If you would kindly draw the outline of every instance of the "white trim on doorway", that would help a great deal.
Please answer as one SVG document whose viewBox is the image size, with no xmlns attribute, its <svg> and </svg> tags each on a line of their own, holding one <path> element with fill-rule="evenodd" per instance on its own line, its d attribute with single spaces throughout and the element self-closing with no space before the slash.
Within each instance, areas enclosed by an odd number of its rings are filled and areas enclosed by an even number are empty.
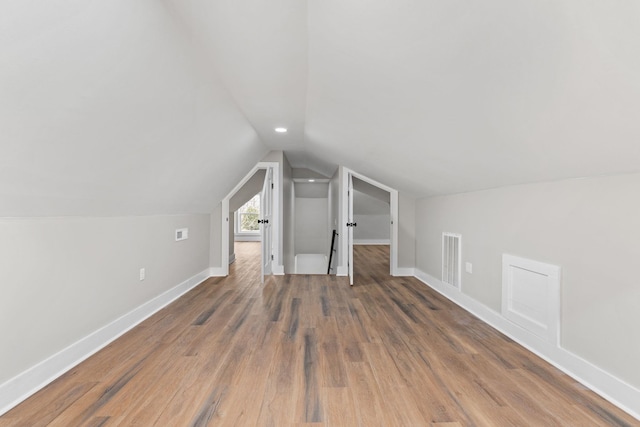
<svg viewBox="0 0 640 427">
<path fill-rule="evenodd" d="M 356 245 L 390 245 L 391 241 L 390 239 L 354 239 L 353 244 Z"/>
<path fill-rule="evenodd" d="M 349 200 L 349 176 L 354 177 L 390 193 L 390 213 L 391 227 L 390 250 L 390 274 L 393 276 L 401 275 L 398 269 L 398 246 L 399 202 L 398 191 L 350 169 L 342 166 L 341 183 L 341 188 L 342 192 L 341 197 L 341 222 L 339 225 L 341 232 L 341 236 L 347 236 L 348 232 L 347 224 Z M 340 238 L 341 251 L 340 264 L 337 270 L 337 275 L 348 275 L 348 265 L 349 243 L 347 238 Z"/>
<path fill-rule="evenodd" d="M 284 272 L 283 260 L 281 260 L 279 248 L 282 243 L 280 240 L 281 214 L 279 210 L 280 190 L 280 164 L 277 162 L 258 162 L 251 170 L 227 195 L 222 201 L 221 224 L 221 262 L 223 277 L 229 274 L 229 214 L 229 204 L 230 200 L 246 183 L 259 169 L 273 169 L 273 183 L 274 187 L 273 194 L 273 211 L 272 216 L 273 220 L 272 231 L 273 258 L 272 265 L 272 273 L 278 275 Z"/>
</svg>

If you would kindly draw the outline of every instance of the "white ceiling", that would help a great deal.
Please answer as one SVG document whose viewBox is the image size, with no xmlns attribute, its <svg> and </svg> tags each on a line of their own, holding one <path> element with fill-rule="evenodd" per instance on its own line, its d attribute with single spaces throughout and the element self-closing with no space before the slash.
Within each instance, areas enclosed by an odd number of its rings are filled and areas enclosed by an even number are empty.
<svg viewBox="0 0 640 427">
<path fill-rule="evenodd" d="M 391 2 L 367 2 L 348 0 L 163 0 L 4 0 L 0 10 L 0 216 L 208 212 L 270 148 L 285 150 L 293 168 L 308 168 L 330 176 L 339 163 L 413 196 L 453 193 L 528 182 L 640 171 L 640 3 L 634 0 L 601 2 L 508 0 L 463 1 L 457 0 L 399 0 Z M 290 128 L 285 135 L 272 132 L 277 125 Z"/>
<path fill-rule="evenodd" d="M 597 2 L 569 1 L 491 0 L 480 2 L 441 0 L 403 0 L 388 2 L 282 0 L 275 3 L 253 0 L 205 2 L 173 0 L 186 25 L 196 29 L 237 102 L 262 139 L 270 148 L 286 150 L 293 167 L 306 167 L 331 175 L 333 164 L 342 164 L 416 196 L 460 192 L 530 182 L 636 171 L 640 169 L 640 4 L 635 1 Z M 285 138 L 272 132 L 275 125 L 290 126 L 292 130 Z"/>
<path fill-rule="evenodd" d="M 561 0 L 550 2 L 495 0 L 479 2 L 406 0 L 368 3 L 330 0 L 309 2 L 309 75 L 306 141 L 315 153 L 343 159 L 342 163 L 368 176 L 419 196 L 466 191 L 527 182 L 640 170 L 640 4 L 636 1 L 590 2 Z"/>
</svg>

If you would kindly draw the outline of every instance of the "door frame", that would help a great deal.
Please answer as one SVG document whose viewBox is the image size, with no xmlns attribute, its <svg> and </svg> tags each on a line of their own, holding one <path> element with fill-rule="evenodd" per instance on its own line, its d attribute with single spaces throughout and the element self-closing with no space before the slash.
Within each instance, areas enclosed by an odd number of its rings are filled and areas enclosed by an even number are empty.
<svg viewBox="0 0 640 427">
<path fill-rule="evenodd" d="M 354 284 L 353 239 L 355 223 L 354 220 L 354 213 L 353 209 L 354 205 L 353 182 L 353 175 L 349 173 L 347 176 L 348 203 L 347 204 L 347 215 L 346 222 L 352 224 L 352 226 L 347 225 L 348 265 L 348 273 L 350 285 Z"/>
<path fill-rule="evenodd" d="M 265 174 L 262 190 L 260 196 L 260 216 L 262 223 L 260 227 L 261 243 L 261 283 L 265 282 L 265 275 L 273 275 L 273 270 L 272 260 L 274 259 L 272 248 L 272 238 L 273 216 L 273 193 L 274 189 L 273 172 L 273 168 L 267 168 Z"/>
<path fill-rule="evenodd" d="M 271 227 L 271 235 L 272 249 L 274 258 L 272 262 L 272 273 L 283 269 L 278 267 L 281 265 L 280 253 L 279 248 L 281 244 L 279 231 L 281 226 L 281 214 L 279 210 L 280 190 L 280 164 L 277 162 L 258 162 L 244 178 L 225 197 L 221 203 L 221 248 L 221 267 L 223 276 L 228 276 L 229 272 L 229 215 L 229 204 L 230 200 L 259 169 L 272 169 L 273 173 L 273 183 L 274 187 L 272 195 L 272 213 L 273 223 Z M 261 241 L 261 250 L 263 244 Z"/>
<path fill-rule="evenodd" d="M 398 275 L 398 226 L 399 224 L 398 191 L 350 169 L 343 166 L 341 177 L 341 220 L 340 226 L 341 234 L 344 238 L 340 239 L 341 244 L 342 262 L 342 268 L 338 268 L 337 275 L 342 276 L 348 276 L 350 271 L 349 262 L 349 254 L 353 249 L 353 242 L 349 242 L 348 237 L 349 233 L 347 225 L 348 220 L 350 198 L 353 199 L 353 194 L 349 190 L 349 181 L 354 177 L 366 182 L 390 193 L 390 219 L 391 223 L 390 260 L 390 274 L 394 276 Z"/>
</svg>

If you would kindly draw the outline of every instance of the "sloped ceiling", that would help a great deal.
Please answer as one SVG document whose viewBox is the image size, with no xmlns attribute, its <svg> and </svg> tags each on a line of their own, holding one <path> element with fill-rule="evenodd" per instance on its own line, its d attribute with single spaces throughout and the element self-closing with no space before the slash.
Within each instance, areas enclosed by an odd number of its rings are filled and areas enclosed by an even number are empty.
<svg viewBox="0 0 640 427">
<path fill-rule="evenodd" d="M 373 197 L 366 193 L 354 190 L 353 208 L 354 215 L 390 215 L 390 208 L 389 203 L 386 203 L 375 197 Z"/>
<path fill-rule="evenodd" d="M 229 200 L 229 212 L 233 213 L 239 209 L 256 195 L 262 191 L 264 184 L 266 172 L 266 169 L 258 169 L 254 174 Z"/>
<path fill-rule="evenodd" d="M 347 0 L 282 0 L 275 2 L 244 0 L 206 2 L 173 0 L 175 8 L 190 28 L 196 28 L 211 57 L 217 58 L 220 72 L 242 110 L 270 149 L 285 149 L 293 167 L 307 167 L 329 175 L 333 164 L 342 164 L 414 196 L 453 193 L 530 182 L 636 171 L 640 169 L 640 3 L 633 1 L 610 2 L 503 0 L 473 2 L 454 0 L 402 0 L 390 2 L 367 2 Z M 293 129 L 285 138 L 273 133 L 274 126 L 285 125 Z"/>
<path fill-rule="evenodd" d="M 160 1 L 152 0 L 73 1 L 69 0 L 38 1 L 7 0 L 0 3 L 0 216 L 118 215 L 199 212 L 209 212 L 268 150 L 211 67 L 196 51 L 188 35 Z"/>
<path fill-rule="evenodd" d="M 316 155 L 342 158 L 345 165 L 385 183 L 420 196 L 467 191 L 528 182 L 634 171 L 640 169 L 640 3 L 631 1 L 599 2 L 568 1 L 492 0 L 476 2 L 450 0 L 366 2 L 328 0 L 309 2 L 309 76 L 306 136 L 308 145 Z"/>
<path fill-rule="evenodd" d="M 360 193 L 376 199 L 382 202 L 388 206 L 390 205 L 390 200 L 391 196 L 389 192 L 366 182 L 356 177 L 352 178 L 353 189 Z"/>
<path fill-rule="evenodd" d="M 539 2 L 527 0 L 488 0 L 481 2 L 438 0 L 367 2 L 348 0 L 108 0 L 8 0 L 0 3 L 0 216 L 208 212 L 268 150 L 284 150 L 293 168 L 308 168 L 330 176 L 338 163 L 414 196 L 453 193 L 536 181 L 640 171 L 640 3 L 633 1 L 589 2 L 570 0 Z M 277 125 L 290 128 L 286 135 L 272 132 Z"/>
</svg>

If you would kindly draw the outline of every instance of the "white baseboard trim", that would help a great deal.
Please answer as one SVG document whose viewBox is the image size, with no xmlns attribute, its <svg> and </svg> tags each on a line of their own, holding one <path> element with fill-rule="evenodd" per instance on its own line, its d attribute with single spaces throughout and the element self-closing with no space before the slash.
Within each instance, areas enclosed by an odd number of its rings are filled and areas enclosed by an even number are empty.
<svg viewBox="0 0 640 427">
<path fill-rule="evenodd" d="M 349 272 L 347 267 L 343 266 L 337 266 L 336 276 L 348 276 Z"/>
<path fill-rule="evenodd" d="M 235 263 L 236 257 L 235 253 L 234 253 L 230 255 L 229 260 L 229 265 L 231 265 L 234 261 Z"/>
<path fill-rule="evenodd" d="M 221 267 L 210 267 L 208 271 L 208 276 L 211 277 L 223 277 L 227 275 L 227 274 L 226 270 Z"/>
<path fill-rule="evenodd" d="M 444 296 L 534 353 L 634 417 L 640 420 L 640 390 L 587 361 L 575 354 L 561 347 L 545 341 L 530 332 L 511 322 L 495 311 L 457 289 L 416 268 L 415 277 Z"/>
<path fill-rule="evenodd" d="M 242 235 L 236 234 L 234 237 L 234 241 L 239 242 L 250 242 L 261 241 L 261 236 L 260 234 L 256 235 Z"/>
<path fill-rule="evenodd" d="M 5 413 L 44 387 L 57 378 L 83 361 L 152 315 L 201 283 L 209 277 L 209 268 L 179 284 L 113 321 L 37 364 L 0 385 L 0 415 Z"/>
<path fill-rule="evenodd" d="M 273 265 L 272 268 L 272 274 L 275 275 L 284 275 L 284 265 Z"/>
<path fill-rule="evenodd" d="M 396 277 L 411 277 L 415 276 L 415 268 L 397 267 L 393 275 Z"/>
<path fill-rule="evenodd" d="M 390 239 L 354 239 L 353 244 L 356 245 L 390 245 Z"/>
</svg>

